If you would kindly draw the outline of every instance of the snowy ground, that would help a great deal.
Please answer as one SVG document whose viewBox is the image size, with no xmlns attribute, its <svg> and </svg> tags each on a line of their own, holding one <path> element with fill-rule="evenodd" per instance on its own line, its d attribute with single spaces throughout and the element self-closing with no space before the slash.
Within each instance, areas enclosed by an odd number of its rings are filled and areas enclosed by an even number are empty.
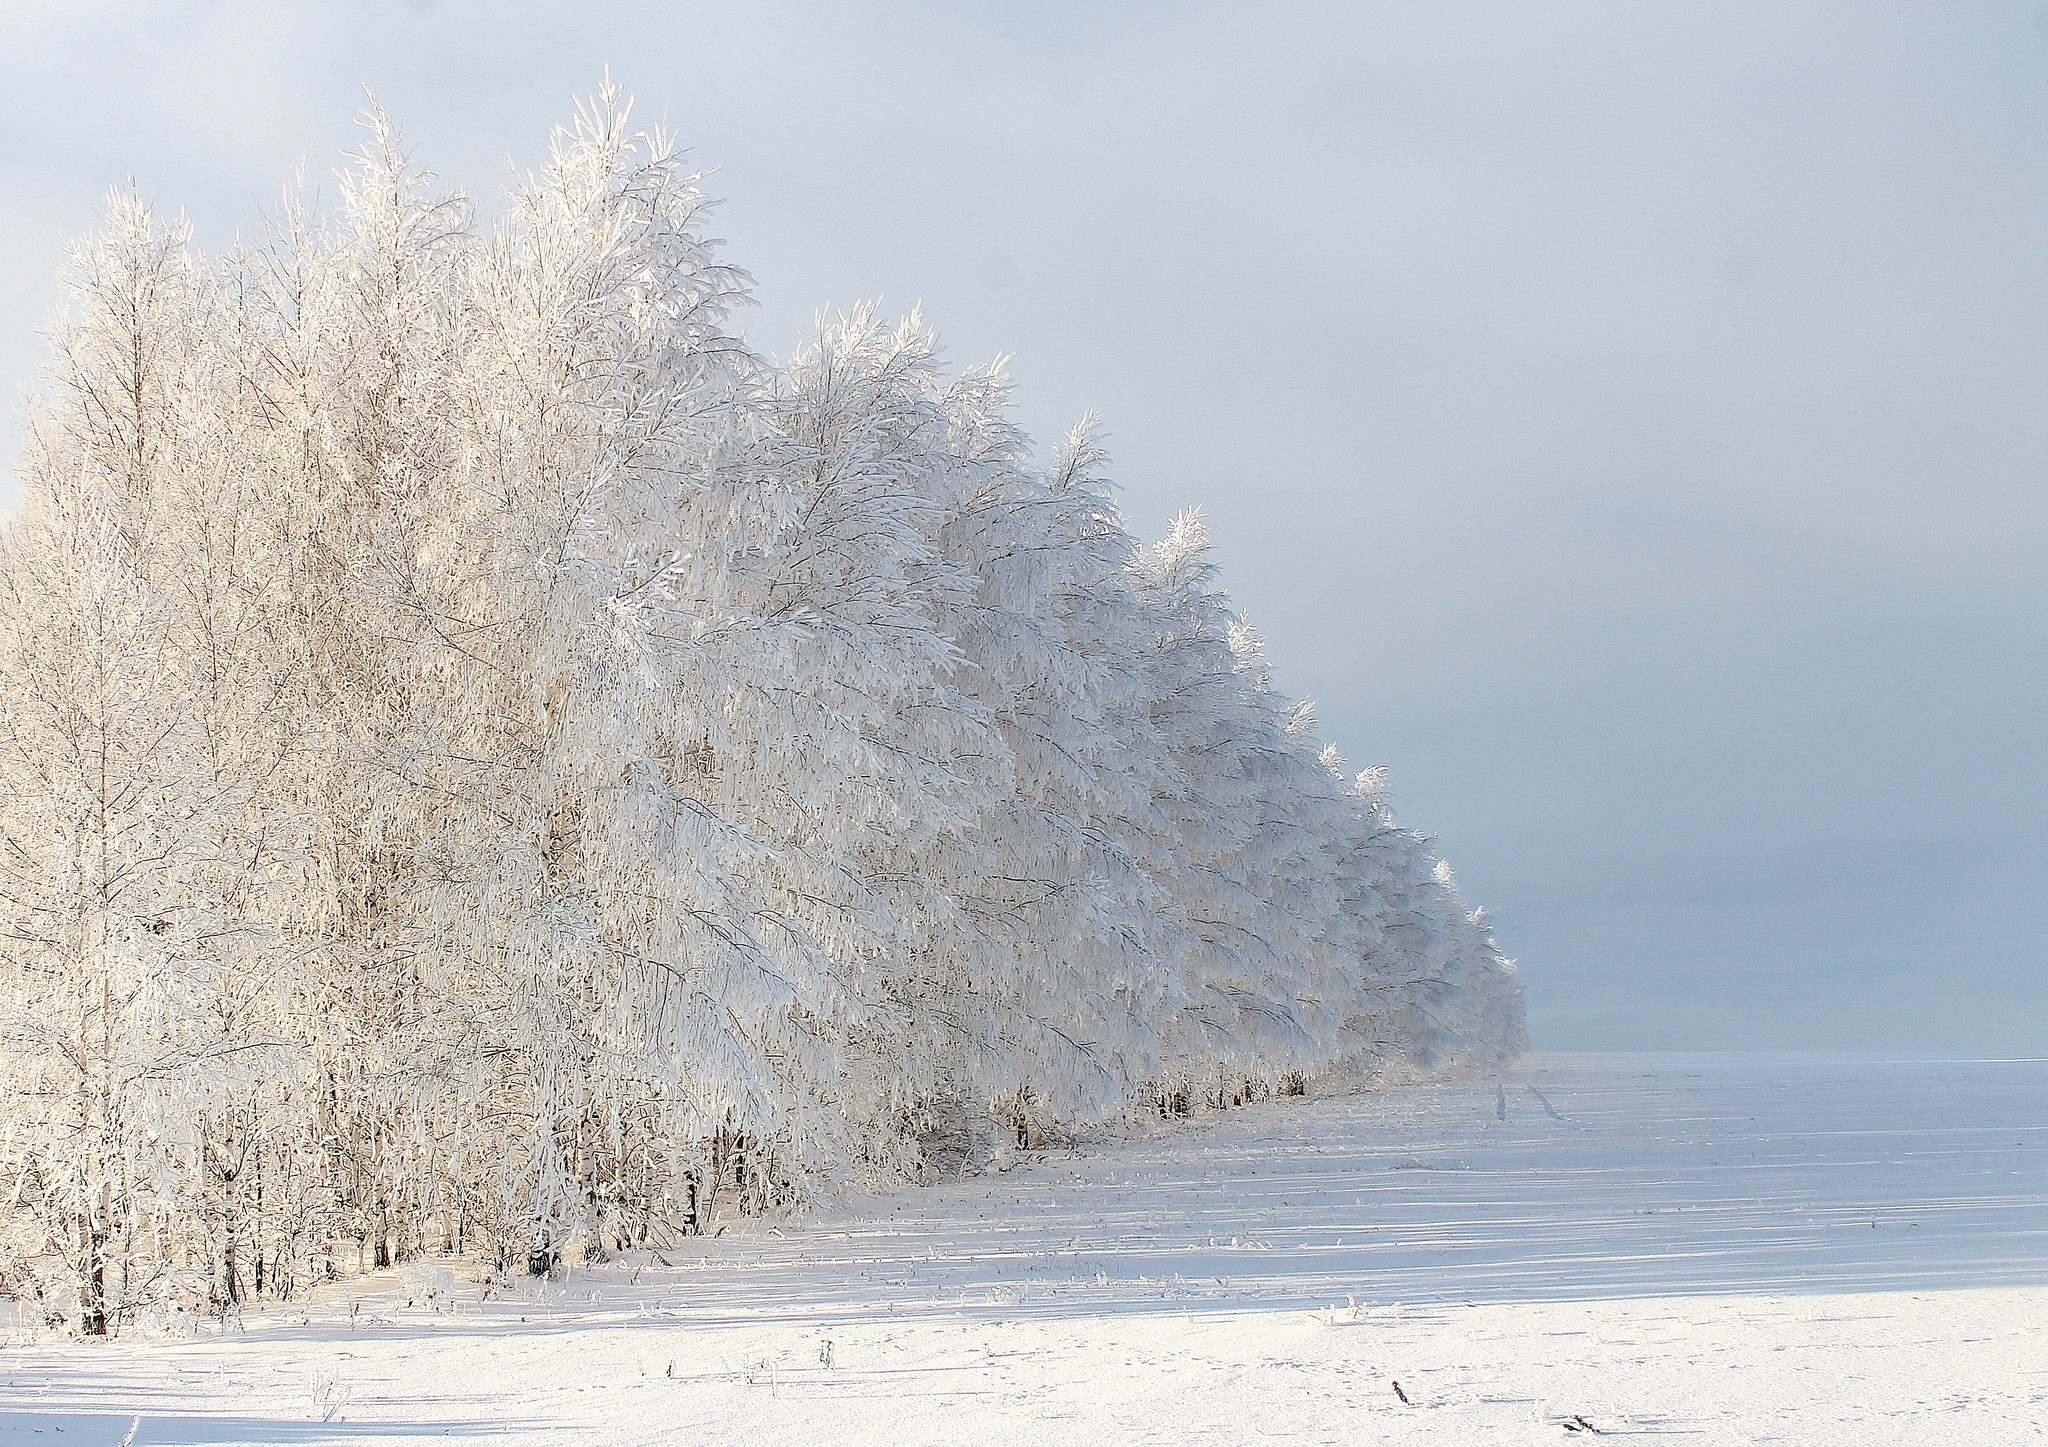
<svg viewBox="0 0 2048 1447">
<path fill-rule="evenodd" d="M 671 1268 L 605 1269 L 483 1301 L 474 1285 L 429 1303 L 427 1273 L 396 1274 L 297 1310 L 256 1315 L 227 1338 L 85 1346 L 17 1341 L 0 1351 L 0 1442 L 161 1443 L 889 1443 L 1546 1443 L 1574 1438 L 1573 1418 L 1605 1434 L 1723 1445 L 2048 1442 L 2048 1064 L 1791 1057 L 1547 1056 L 1500 1082 L 1419 1086 L 1348 1099 L 1274 1102 L 1163 1134 L 702 1243 Z"/>
</svg>

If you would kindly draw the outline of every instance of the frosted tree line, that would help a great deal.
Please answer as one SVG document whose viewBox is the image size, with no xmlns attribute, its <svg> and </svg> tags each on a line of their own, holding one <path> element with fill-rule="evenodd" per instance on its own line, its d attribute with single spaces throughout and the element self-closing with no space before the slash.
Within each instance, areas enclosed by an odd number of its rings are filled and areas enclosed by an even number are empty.
<svg viewBox="0 0 2048 1447">
<path fill-rule="evenodd" d="M 251 240 L 216 258 L 128 190 L 72 254 L 45 390 L 27 415 L 19 508 L 0 544 L 0 1288 L 89 1336 L 156 1314 L 225 1309 L 360 1270 L 450 1252 L 508 1274 L 665 1242 L 840 1181 L 917 1178 L 997 1132 L 1022 1144 L 1138 1111 L 1173 1115 L 1284 1091 L 1344 1063 L 1491 1066 L 1524 1047 L 1520 986 L 1427 840 L 1393 822 L 1378 772 L 1354 774 L 1269 678 L 1258 638 L 1231 608 L 1197 514 L 1141 549 L 1120 522 L 1091 422 L 1040 461 L 1009 419 L 1000 370 L 943 371 L 928 327 L 862 310 L 827 323 L 786 363 L 754 356 L 729 327 L 749 285 L 706 234 L 707 200 L 667 137 L 636 132 L 613 92 L 584 107 L 491 225 L 413 164 L 377 114 L 327 217 L 292 201 Z"/>
</svg>

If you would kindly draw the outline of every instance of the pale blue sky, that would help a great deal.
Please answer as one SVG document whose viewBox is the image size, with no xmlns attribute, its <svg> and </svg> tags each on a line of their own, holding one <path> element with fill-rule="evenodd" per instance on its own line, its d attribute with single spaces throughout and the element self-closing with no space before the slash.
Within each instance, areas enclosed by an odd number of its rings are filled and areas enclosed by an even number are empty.
<svg viewBox="0 0 2048 1447">
<path fill-rule="evenodd" d="M 90 227 L 106 187 L 129 176 L 221 246 L 301 161 L 326 176 L 371 84 L 438 172 L 487 199 L 607 66 L 714 169 L 733 257 L 759 278 L 755 344 L 781 353 L 820 305 L 923 303 L 961 361 L 1012 353 L 1025 425 L 1049 439 L 1088 406 L 1105 413 L 1133 527 L 1152 535 L 1184 503 L 1208 508 L 1234 595 L 1269 638 L 1283 685 L 1320 703 L 1326 730 L 1357 762 L 1389 764 L 1403 818 L 1435 835 L 1524 967 L 1538 1046 L 2048 1050 L 2040 907 L 2048 872 L 2048 469 L 2048 8 L 2035 4 L 1845 5 L 546 4 L 475 0 L 115 5 L 10 0 L 0 7 L 0 397 L 31 388 L 62 235 Z"/>
</svg>

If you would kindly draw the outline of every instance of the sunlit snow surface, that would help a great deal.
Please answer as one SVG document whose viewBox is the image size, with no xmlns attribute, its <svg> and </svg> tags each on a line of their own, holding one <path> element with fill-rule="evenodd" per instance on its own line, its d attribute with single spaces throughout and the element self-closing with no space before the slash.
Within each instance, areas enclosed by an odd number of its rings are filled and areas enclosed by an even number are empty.
<svg viewBox="0 0 2048 1447">
<path fill-rule="evenodd" d="M 1544 1056 L 1507 1078 L 1267 1104 L 979 1177 L 700 1241 L 668 1260 L 608 1267 L 482 1299 L 475 1285 L 429 1303 L 430 1272 L 394 1273 L 303 1305 L 252 1312 L 239 1333 L 92 1348 L 17 1337 L 0 1357 L 0 1441 L 137 1443 L 558 1442 L 1560 1442 L 1575 1416 L 1607 1435 L 1722 1443 L 2048 1442 L 2048 1064 L 1827 1057 Z"/>
</svg>

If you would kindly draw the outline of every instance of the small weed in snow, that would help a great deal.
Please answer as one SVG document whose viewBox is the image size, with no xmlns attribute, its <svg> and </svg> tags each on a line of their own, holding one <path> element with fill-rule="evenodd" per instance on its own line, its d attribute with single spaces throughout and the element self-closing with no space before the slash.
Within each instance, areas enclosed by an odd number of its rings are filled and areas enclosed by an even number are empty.
<svg viewBox="0 0 2048 1447">
<path fill-rule="evenodd" d="M 333 1422 L 349 1400 L 350 1392 L 332 1373 L 319 1372 L 314 1375 L 312 1387 L 312 1409 L 320 1422 L 325 1423 Z"/>
<path fill-rule="evenodd" d="M 1324 1326 L 1334 1327 L 1342 1321 L 1356 1322 L 1362 1320 L 1364 1308 L 1354 1296 L 1347 1296 L 1346 1304 L 1342 1307 L 1333 1304 L 1315 1313 L 1315 1319 Z"/>
<path fill-rule="evenodd" d="M 431 1262 L 422 1260 L 404 1267 L 401 1278 L 406 1291 L 408 1307 L 422 1308 L 438 1314 L 452 1309 L 456 1281 L 450 1271 Z"/>
</svg>

